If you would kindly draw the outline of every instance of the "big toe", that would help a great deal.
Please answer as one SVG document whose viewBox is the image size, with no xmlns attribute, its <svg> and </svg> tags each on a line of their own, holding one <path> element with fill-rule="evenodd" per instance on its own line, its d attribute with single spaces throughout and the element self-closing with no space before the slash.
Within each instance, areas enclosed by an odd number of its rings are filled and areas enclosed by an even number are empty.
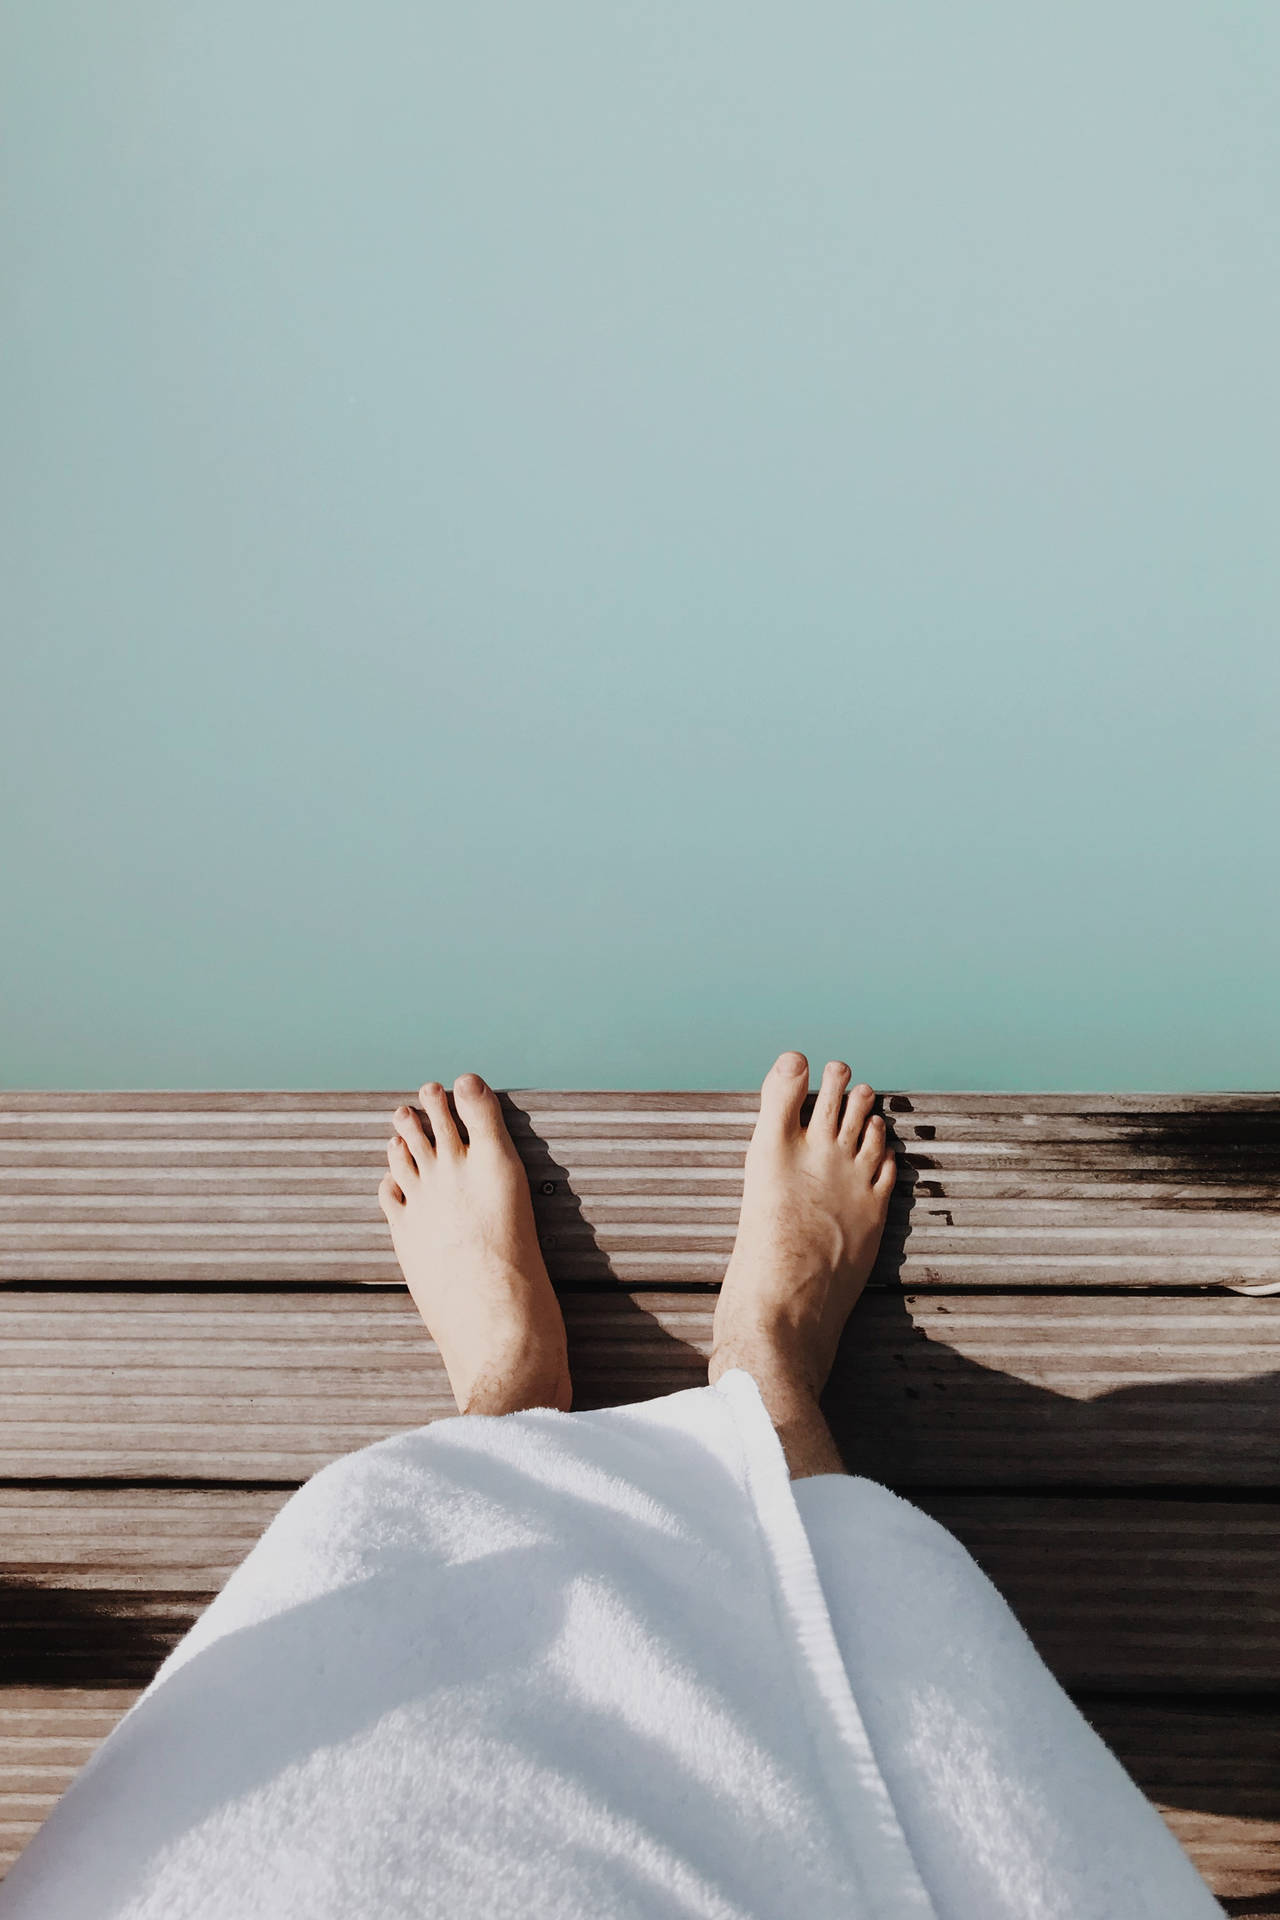
<svg viewBox="0 0 1280 1920">
<path fill-rule="evenodd" d="M 761 1091 L 760 1115 L 756 1131 L 780 1134 L 798 1132 L 800 1125 L 801 1110 L 808 1093 L 808 1062 L 803 1053 L 789 1051 L 780 1055 L 764 1080 Z"/>
<path fill-rule="evenodd" d="M 473 1073 L 465 1073 L 455 1080 L 453 1090 L 455 1103 L 459 1116 L 466 1127 L 469 1139 L 473 1144 L 482 1141 L 505 1141 L 508 1137 L 497 1097 L 480 1076 Z"/>
</svg>

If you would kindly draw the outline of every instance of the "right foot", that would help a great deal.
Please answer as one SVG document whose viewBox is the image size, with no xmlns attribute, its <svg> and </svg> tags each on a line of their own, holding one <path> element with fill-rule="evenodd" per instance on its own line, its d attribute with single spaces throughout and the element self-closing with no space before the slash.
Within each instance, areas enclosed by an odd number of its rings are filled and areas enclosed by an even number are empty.
<svg viewBox="0 0 1280 1920">
<path fill-rule="evenodd" d="M 431 1134 L 415 1109 L 402 1105 L 393 1116 L 397 1131 L 387 1148 L 389 1168 L 377 1192 L 409 1290 L 441 1353 L 459 1411 L 494 1415 L 538 1406 L 569 1410 L 571 1390 L 564 1321 L 540 1251 L 526 1172 L 507 1130 L 496 1095 L 473 1073 L 455 1080 L 454 1102 L 469 1139 L 464 1142 L 442 1086 L 432 1081 L 419 1090 Z"/>
<path fill-rule="evenodd" d="M 897 1166 L 880 1116 L 873 1112 L 874 1091 L 864 1083 L 850 1090 L 841 1120 L 841 1098 L 852 1074 L 844 1062 L 828 1062 L 808 1126 L 801 1126 L 800 1112 L 808 1091 L 808 1062 L 801 1053 L 781 1054 L 763 1083 L 759 1117 L 747 1152 L 743 1202 L 735 1245 L 715 1310 L 709 1380 L 736 1366 L 754 1375 L 768 1406 L 772 1393 L 816 1404 L 830 1374 L 844 1325 L 870 1274 L 883 1233 Z"/>
</svg>

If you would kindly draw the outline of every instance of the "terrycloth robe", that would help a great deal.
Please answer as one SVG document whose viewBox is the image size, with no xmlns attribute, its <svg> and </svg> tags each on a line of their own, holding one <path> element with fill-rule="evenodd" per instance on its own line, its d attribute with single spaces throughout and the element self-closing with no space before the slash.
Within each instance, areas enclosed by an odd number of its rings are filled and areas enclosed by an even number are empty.
<svg viewBox="0 0 1280 1920">
<path fill-rule="evenodd" d="M 69 1790 L 0 1889 L 0 1920 L 605 1920 L 1207 1920 L 1221 1911 L 1160 1818 L 1054 1681 L 993 1587 L 952 1535 L 904 1501 L 868 1480 L 828 1474 L 794 1483 L 753 1380 L 733 1371 L 715 1385 L 603 1412 L 464 1416 L 384 1440 L 327 1466 L 294 1495 Z"/>
</svg>

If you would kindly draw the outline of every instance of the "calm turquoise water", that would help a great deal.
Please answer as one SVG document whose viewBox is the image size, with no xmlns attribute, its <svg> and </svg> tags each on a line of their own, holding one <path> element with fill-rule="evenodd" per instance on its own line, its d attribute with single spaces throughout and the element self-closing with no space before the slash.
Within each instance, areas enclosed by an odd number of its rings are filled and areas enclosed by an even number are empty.
<svg viewBox="0 0 1280 1920">
<path fill-rule="evenodd" d="M 834 5 L 407 4 L 15 0 L 0 24 L 1 105 L 11 147 L 4 225 L 5 718 L 7 924 L 0 1076 L 9 1086 L 406 1086 L 473 1067 L 503 1085 L 746 1087 L 788 1044 L 898 1087 L 1199 1088 L 1280 1085 L 1280 565 L 1277 560 L 1280 287 L 1280 9 L 1262 4 Z"/>
</svg>

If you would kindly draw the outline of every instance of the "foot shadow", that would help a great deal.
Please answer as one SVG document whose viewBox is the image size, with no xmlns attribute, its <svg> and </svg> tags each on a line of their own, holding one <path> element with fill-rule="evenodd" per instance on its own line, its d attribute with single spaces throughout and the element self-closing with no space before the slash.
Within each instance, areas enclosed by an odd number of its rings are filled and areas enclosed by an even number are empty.
<svg viewBox="0 0 1280 1920">
<path fill-rule="evenodd" d="M 708 1348 L 691 1322 L 689 1337 L 683 1338 L 662 1323 L 618 1277 L 573 1186 L 571 1173 L 536 1130 L 528 1113 L 506 1093 L 498 1092 L 505 1123 L 517 1142 L 528 1176 L 542 1251 L 552 1272 L 571 1258 L 572 1278 L 556 1278 L 556 1291 L 564 1314 L 576 1411 L 636 1403 L 706 1384 Z M 675 1281 L 662 1281 L 652 1290 L 669 1301 L 672 1294 L 685 1294 L 700 1321 L 709 1291 L 703 1284 Z"/>
</svg>

